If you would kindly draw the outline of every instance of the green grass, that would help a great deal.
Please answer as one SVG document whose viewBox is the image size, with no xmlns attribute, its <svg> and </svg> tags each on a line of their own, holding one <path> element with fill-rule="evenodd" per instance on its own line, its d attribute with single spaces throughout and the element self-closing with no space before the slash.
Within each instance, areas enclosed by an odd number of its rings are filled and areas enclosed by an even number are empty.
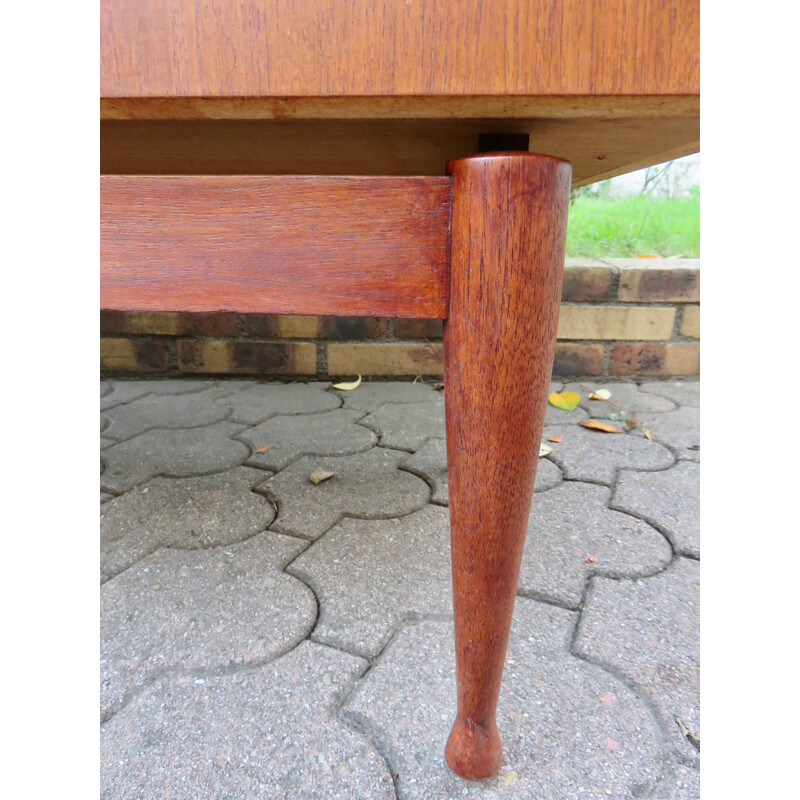
<svg viewBox="0 0 800 800">
<path fill-rule="evenodd" d="M 644 196 L 633 196 L 616 199 L 578 197 L 570 205 L 566 246 L 566 255 L 573 257 L 634 257 L 645 254 L 699 258 L 700 238 L 700 196 L 683 198 L 657 199 Z"/>
</svg>

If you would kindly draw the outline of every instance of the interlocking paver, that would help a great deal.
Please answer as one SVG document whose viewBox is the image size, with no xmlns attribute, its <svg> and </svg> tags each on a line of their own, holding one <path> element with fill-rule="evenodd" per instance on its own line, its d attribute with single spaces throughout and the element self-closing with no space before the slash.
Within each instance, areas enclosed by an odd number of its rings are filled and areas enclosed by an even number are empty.
<svg viewBox="0 0 800 800">
<path fill-rule="evenodd" d="M 655 416 L 649 421 L 648 427 L 652 434 L 653 440 L 669 447 L 674 451 L 678 459 L 699 462 L 700 456 L 699 446 L 700 442 L 700 413 L 698 408 L 686 406 L 669 413 Z"/>
<path fill-rule="evenodd" d="M 414 452 L 430 437 L 445 437 L 444 393 L 440 392 L 429 402 L 410 404 L 385 404 L 361 420 L 360 424 L 381 433 L 380 441 L 383 446 Z"/>
<path fill-rule="evenodd" d="M 656 439 L 590 432 L 574 424 L 606 404 L 587 401 L 587 387 L 553 382 L 549 391 L 578 390 L 584 401 L 575 413 L 549 409 L 543 439 L 554 451 L 539 463 L 499 715 L 507 757 L 499 776 L 486 782 L 464 783 L 445 767 L 441 753 L 454 713 L 454 675 L 443 393 L 423 383 L 364 383 L 354 392 L 334 392 L 325 384 L 271 384 L 221 380 L 111 381 L 101 384 L 101 401 L 113 420 L 128 420 L 142 407 L 191 409 L 204 401 L 231 414 L 226 420 L 188 429 L 190 414 L 152 412 L 155 428 L 118 443 L 110 421 L 101 434 L 102 573 L 103 621 L 104 657 L 103 796 L 109 798 L 395 797 L 386 762 L 397 774 L 397 797 L 563 798 L 648 796 L 662 800 L 697 800 L 699 789 L 697 751 L 679 734 L 675 715 L 697 734 L 697 562 L 671 553 L 697 556 L 697 464 L 699 383 L 673 382 L 606 384 L 622 407 L 644 421 Z M 367 665 L 362 656 L 377 659 L 342 713 L 350 727 L 335 718 L 335 708 Z M 317 486 L 307 480 L 317 467 L 337 474 Z M 311 545 L 280 533 L 317 539 Z M 569 634 L 581 619 L 571 653 Z M 561 432 L 561 444 L 546 440 Z"/>
<path fill-rule="evenodd" d="M 402 516 L 423 506 L 429 499 L 430 489 L 422 479 L 397 468 L 405 454 L 383 448 L 375 448 L 352 456 L 336 457 L 307 456 L 300 459 L 274 477 L 260 484 L 258 490 L 275 499 L 279 509 L 279 514 L 271 529 L 315 540 L 344 515 L 366 518 L 381 518 Z M 334 476 L 316 485 L 308 478 L 319 469 L 329 472 L 334 472 Z"/>
<path fill-rule="evenodd" d="M 221 392 L 213 387 L 205 391 L 188 393 L 150 394 L 109 410 L 105 414 L 109 426 L 104 432 L 106 436 L 119 440 L 129 439 L 150 429 L 170 429 L 199 427 L 223 420 L 229 415 L 230 410 L 213 402 L 220 397 Z"/>
<path fill-rule="evenodd" d="M 302 542 L 273 533 L 261 533 L 244 542 L 210 550 L 160 550 L 101 586 L 101 626 L 102 704 L 104 716 L 117 709 L 126 696 L 167 669 L 197 670 L 252 663 L 269 659 L 291 647 L 307 634 L 316 616 L 316 602 L 309 588 L 280 569 L 303 548 Z"/>
<path fill-rule="evenodd" d="M 308 582 L 315 590 L 320 601 L 320 617 L 311 638 L 369 657 L 376 655 L 390 637 L 393 629 L 408 615 L 452 612 L 448 509 L 430 505 L 410 515 L 397 519 L 371 521 L 346 519 L 336 525 L 289 566 L 289 572 Z"/>
<path fill-rule="evenodd" d="M 324 391 L 331 383 L 316 383 L 304 384 L 258 384 L 218 401 L 219 403 L 232 411 L 230 421 L 253 425 L 275 416 L 314 413 L 340 408 L 341 402 L 335 395 Z"/>
<path fill-rule="evenodd" d="M 449 492 L 447 478 L 446 443 L 445 439 L 433 438 L 425 442 L 417 451 L 402 462 L 404 468 L 422 476 L 434 487 L 432 498 L 435 503 L 449 504 Z M 538 492 L 548 490 L 560 483 L 563 477 L 560 469 L 552 462 L 542 457 L 538 462 L 534 491 Z"/>
<path fill-rule="evenodd" d="M 579 407 L 569 411 L 552 406 L 548 400 L 546 411 L 544 425 L 565 424 L 577 424 L 582 420 L 588 419 L 589 415 L 583 408 Z"/>
<path fill-rule="evenodd" d="M 580 406 L 586 410 L 591 418 L 607 418 L 609 414 L 619 413 L 612 403 L 605 401 L 594 401 L 589 399 L 590 394 L 598 390 L 605 389 L 611 392 L 611 399 L 623 410 L 634 416 L 668 412 L 676 409 L 676 404 L 668 398 L 653 394 L 640 391 L 638 385 L 634 383 L 605 383 L 584 382 L 568 384 L 564 390 L 578 393 L 581 398 Z"/>
<path fill-rule="evenodd" d="M 565 482 L 550 491 L 533 496 L 519 580 L 519 590 L 533 597 L 577 609 L 581 601 L 588 578 L 594 574 L 618 576 L 648 575 L 665 568 L 672 558 L 672 550 L 663 536 L 649 525 L 626 514 L 607 509 L 611 491 L 603 486 Z"/>
<path fill-rule="evenodd" d="M 189 478 L 156 478 L 103 506 L 100 525 L 101 578 L 105 580 L 121 572 L 137 561 L 161 548 L 194 549 L 233 544 L 266 529 L 274 521 L 275 509 L 267 499 L 250 491 L 254 486 L 264 480 L 265 472 L 256 469 L 239 467 L 223 473 Z"/>
<path fill-rule="evenodd" d="M 662 396 L 668 398 L 681 406 L 699 407 L 700 403 L 700 383 L 696 381 L 694 382 L 650 382 L 642 383 L 640 387 L 642 391 Z"/>
<path fill-rule="evenodd" d="M 348 455 L 367 450 L 378 442 L 374 433 L 355 423 L 362 415 L 362 411 L 337 409 L 325 413 L 295 416 L 281 416 L 275 417 L 241 434 L 240 438 L 249 444 L 253 451 L 248 460 L 249 464 L 279 471 L 301 455 Z M 268 446 L 268 451 L 261 453 L 256 451 Z"/>
<path fill-rule="evenodd" d="M 635 580 L 592 579 L 575 640 L 575 652 L 620 674 L 651 699 L 658 709 L 662 728 L 676 755 L 690 765 L 700 758 L 694 747 L 682 737 L 675 718 L 679 717 L 690 731 L 699 735 L 699 562 L 679 557 L 668 570 L 653 577 Z"/>
<path fill-rule="evenodd" d="M 373 411 L 387 403 L 404 404 L 425 402 L 435 399 L 437 393 L 432 386 L 419 382 L 415 383 L 395 381 L 391 382 L 380 382 L 362 383 L 357 389 L 349 391 L 336 391 L 336 395 L 342 399 L 344 408 L 361 410 L 367 412 Z"/>
<path fill-rule="evenodd" d="M 211 383 L 202 379 L 156 379 L 140 380 L 138 379 L 129 383 L 131 383 L 148 392 L 162 395 L 173 394 L 183 394 L 199 392 L 218 385 L 216 382 Z M 232 387 L 232 382 L 220 382 Z M 118 382 L 114 384 L 118 388 L 121 384 Z"/>
<path fill-rule="evenodd" d="M 366 668 L 366 661 L 312 642 L 304 642 L 295 649 L 263 667 L 217 677 L 194 678 L 186 676 L 160 680 L 137 697 L 103 726 L 101 737 L 101 797 L 105 800 L 166 797 L 172 800 L 274 800 L 278 798 L 304 800 L 395 800 L 391 775 L 375 747 L 332 715 L 338 698 Z"/>
<path fill-rule="evenodd" d="M 231 380 L 210 381 L 206 380 L 181 380 L 171 379 L 138 380 L 120 380 L 101 382 L 101 410 L 105 410 L 149 394 L 165 395 L 186 394 L 198 392 L 214 387 L 222 395 L 231 393 L 251 385 L 253 381 Z M 104 386 L 109 387 L 110 391 L 104 391 Z"/>
<path fill-rule="evenodd" d="M 674 767 L 674 772 L 665 776 L 655 796 L 661 800 L 700 800 L 700 769 L 677 763 Z"/>
<path fill-rule="evenodd" d="M 144 382 L 134 381 L 125 381 L 106 384 L 111 387 L 111 391 L 101 395 L 100 406 L 101 410 L 106 410 L 146 395 L 151 390 L 141 384 Z"/>
<path fill-rule="evenodd" d="M 241 464 L 249 454 L 247 446 L 230 438 L 242 430 L 242 426 L 226 422 L 219 422 L 202 428 L 168 430 L 164 429 L 153 429 L 131 439 L 109 447 L 103 450 L 103 458 L 107 467 L 102 475 L 101 486 L 113 492 L 122 492 L 155 476 L 162 475 L 177 477 L 186 477 L 221 471 Z"/>
<path fill-rule="evenodd" d="M 404 626 L 344 704 L 341 716 L 371 736 L 398 773 L 398 796 L 411 799 L 459 800 L 466 798 L 562 800 L 569 798 L 630 798 L 647 796 L 659 777 L 663 744 L 656 724 L 643 703 L 622 682 L 605 671 L 570 655 L 567 648 L 576 613 L 521 598 L 517 600 L 498 712 L 498 723 L 504 743 L 504 763 L 499 775 L 482 782 L 466 782 L 449 771 L 443 759 L 443 749 L 455 712 L 453 627 L 450 621 L 427 620 Z"/>
<path fill-rule="evenodd" d="M 552 452 L 548 457 L 560 467 L 566 479 L 603 483 L 609 485 L 613 482 L 617 470 L 621 468 L 648 470 L 664 469 L 675 463 L 675 458 L 667 448 L 641 437 L 625 434 L 606 434 L 576 426 L 544 426 L 543 441 L 547 442 L 548 437 L 556 433 L 562 434 L 562 442 L 552 445 Z"/>
<path fill-rule="evenodd" d="M 620 471 L 611 507 L 646 519 L 659 527 L 669 539 L 677 553 L 697 558 L 700 554 L 700 465 L 689 461 L 679 461 L 676 465 L 662 472 L 651 473 L 633 472 L 625 470 Z"/>
</svg>

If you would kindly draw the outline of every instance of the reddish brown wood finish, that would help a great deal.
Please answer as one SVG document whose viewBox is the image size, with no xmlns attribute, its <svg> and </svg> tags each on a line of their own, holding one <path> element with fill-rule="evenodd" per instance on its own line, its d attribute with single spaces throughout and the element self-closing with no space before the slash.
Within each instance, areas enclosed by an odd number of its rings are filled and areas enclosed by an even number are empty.
<svg viewBox="0 0 800 800">
<path fill-rule="evenodd" d="M 103 0 L 101 7 L 101 93 L 104 97 L 181 98 L 315 97 L 461 95 L 682 95 L 699 93 L 699 0 L 493 0 L 489 2 L 411 2 L 404 0 L 140 0 Z"/>
<path fill-rule="evenodd" d="M 460 776 L 474 780 L 495 774 L 503 760 L 495 716 L 534 481 L 556 338 L 571 171 L 569 162 L 532 154 L 500 154 L 455 160 L 448 165 L 453 178 L 453 197 L 450 308 L 444 331 L 444 362 L 458 701 L 457 717 L 445 750 L 447 763 Z"/>
<path fill-rule="evenodd" d="M 101 303 L 102 309 L 153 311 L 216 311 L 444 318 L 446 312 L 449 253 L 450 181 L 447 177 L 153 176 L 102 176 L 101 181 Z"/>
</svg>

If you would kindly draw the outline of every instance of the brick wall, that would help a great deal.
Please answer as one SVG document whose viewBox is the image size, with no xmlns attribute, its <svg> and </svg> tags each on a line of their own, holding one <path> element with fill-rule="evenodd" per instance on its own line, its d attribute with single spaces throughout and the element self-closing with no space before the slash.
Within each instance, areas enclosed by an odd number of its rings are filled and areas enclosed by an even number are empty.
<svg viewBox="0 0 800 800">
<path fill-rule="evenodd" d="M 442 371 L 442 321 L 371 318 L 247 315 L 224 312 L 207 314 L 125 312 L 101 312 L 101 370 L 109 374 L 130 372 L 137 373 L 339 377 L 360 374 L 367 376 L 440 376 Z M 554 375 L 567 377 L 692 376 L 699 375 L 699 261 L 664 259 L 571 259 L 566 261 Z"/>
</svg>

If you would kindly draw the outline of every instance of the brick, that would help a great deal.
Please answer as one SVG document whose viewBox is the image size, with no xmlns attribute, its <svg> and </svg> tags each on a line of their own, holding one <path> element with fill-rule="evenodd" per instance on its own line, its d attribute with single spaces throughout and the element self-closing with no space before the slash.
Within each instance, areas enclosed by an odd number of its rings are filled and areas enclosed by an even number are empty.
<svg viewBox="0 0 800 800">
<path fill-rule="evenodd" d="M 692 338 L 700 338 L 700 306 L 685 306 L 683 313 L 683 318 L 680 330 L 680 335 Z"/>
<path fill-rule="evenodd" d="M 178 335 L 216 338 L 227 338 L 236 336 L 236 315 L 232 312 L 218 312 L 214 313 L 179 313 Z"/>
<path fill-rule="evenodd" d="M 443 369 L 442 344 L 422 344 L 398 342 L 399 343 L 329 344 L 327 350 L 328 371 L 330 375 L 442 375 Z"/>
<path fill-rule="evenodd" d="M 562 302 L 587 302 L 608 299 L 611 295 L 611 289 L 614 271 L 611 267 L 603 266 L 579 266 L 567 266 L 564 273 L 562 295 Z"/>
<path fill-rule="evenodd" d="M 700 371 L 700 343 L 670 343 L 666 345 L 665 370 L 665 374 L 674 375 L 697 375 Z"/>
<path fill-rule="evenodd" d="M 571 345 L 558 343 L 556 347 L 553 369 L 553 374 L 561 376 L 588 375 L 598 375 L 602 372 L 603 346 L 599 344 L 585 345 Z"/>
<path fill-rule="evenodd" d="M 622 301 L 643 302 L 668 302 L 672 301 L 691 302 L 699 302 L 700 281 L 699 264 L 696 260 L 660 260 L 622 259 L 610 262 L 619 267 L 620 273 L 618 299 Z"/>
<path fill-rule="evenodd" d="M 617 343 L 612 349 L 609 369 L 610 375 L 699 375 L 699 343 L 625 343 Z"/>
<path fill-rule="evenodd" d="M 244 316 L 244 335 L 251 338 L 265 338 L 269 339 L 290 338 L 316 338 L 319 324 L 319 317 L 308 315 L 249 314 Z"/>
<path fill-rule="evenodd" d="M 100 330 L 106 334 L 148 334 L 153 335 L 218 337 L 222 338 L 235 336 L 235 314 L 231 312 L 201 313 L 101 311 Z"/>
<path fill-rule="evenodd" d="M 100 331 L 104 334 L 140 334 L 163 335 L 178 335 L 178 313 L 174 312 L 157 313 L 150 312 L 100 311 Z"/>
<path fill-rule="evenodd" d="M 100 370 L 117 371 L 150 372 L 161 372 L 166 371 L 168 354 L 166 343 L 162 341 L 144 338 L 139 339 L 117 338 L 106 337 L 100 339 Z"/>
<path fill-rule="evenodd" d="M 443 320 L 437 319 L 398 319 L 395 326 L 396 336 L 403 339 L 436 339 L 441 340 L 443 333 Z"/>
<path fill-rule="evenodd" d="M 674 308 L 630 306 L 601 306 L 565 305 L 560 308 L 558 331 L 558 338 L 564 340 L 665 340 L 671 337 L 676 312 Z"/>
<path fill-rule="evenodd" d="M 287 338 L 312 339 L 369 339 L 384 336 L 388 331 L 389 319 L 374 317 L 347 317 L 299 315 L 250 314 L 245 316 L 245 335 L 254 338 L 282 339 Z"/>
<path fill-rule="evenodd" d="M 277 374 L 298 375 L 316 374 L 316 347 L 313 343 L 262 342 L 209 340 L 199 341 L 182 339 L 178 341 L 178 367 L 181 372 L 223 374 L 253 374 L 266 375 Z"/>
<path fill-rule="evenodd" d="M 329 339 L 369 339 L 384 336 L 388 332 L 389 320 L 385 318 L 371 317 L 322 317 L 318 337 Z"/>
</svg>

